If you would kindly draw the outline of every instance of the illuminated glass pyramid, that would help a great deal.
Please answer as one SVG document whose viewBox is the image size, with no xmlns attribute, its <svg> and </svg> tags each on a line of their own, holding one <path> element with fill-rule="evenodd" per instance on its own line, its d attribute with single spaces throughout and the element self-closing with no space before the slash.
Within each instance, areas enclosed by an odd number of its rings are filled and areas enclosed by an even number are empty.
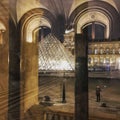
<svg viewBox="0 0 120 120">
<path fill-rule="evenodd" d="M 54 71 L 53 70 L 57 71 L 66 70 L 74 70 L 75 63 L 74 60 L 74 56 L 68 51 L 66 49 L 63 45 L 54 35 L 50 34 L 43 39 L 45 40 L 41 40 L 39 43 L 39 71 L 52 71 L 50 70 Z"/>
</svg>

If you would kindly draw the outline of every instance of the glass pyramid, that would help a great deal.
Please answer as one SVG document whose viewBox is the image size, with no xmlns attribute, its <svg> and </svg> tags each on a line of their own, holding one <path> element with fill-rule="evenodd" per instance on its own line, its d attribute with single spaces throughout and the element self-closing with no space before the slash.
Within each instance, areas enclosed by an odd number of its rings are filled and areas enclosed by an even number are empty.
<svg viewBox="0 0 120 120">
<path fill-rule="evenodd" d="M 38 43 L 39 45 L 39 71 L 66 71 L 64 70 L 68 71 L 71 71 L 75 69 L 75 66 L 74 57 L 64 46 L 54 35 L 50 34 L 48 35 L 42 40 Z"/>
</svg>

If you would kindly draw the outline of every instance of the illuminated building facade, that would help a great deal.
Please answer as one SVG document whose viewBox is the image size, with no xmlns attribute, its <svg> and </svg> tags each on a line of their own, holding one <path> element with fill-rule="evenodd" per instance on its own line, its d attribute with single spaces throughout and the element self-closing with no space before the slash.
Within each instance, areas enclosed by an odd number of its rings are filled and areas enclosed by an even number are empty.
<svg viewBox="0 0 120 120">
<path fill-rule="evenodd" d="M 96 71 L 98 68 L 98 72 L 99 70 L 103 71 L 118 70 L 120 70 L 120 43 L 119 41 L 113 42 L 114 41 L 110 42 L 105 42 L 95 43 L 97 42 L 89 44 L 88 54 L 89 52 L 88 59 L 88 65 L 92 67 L 92 66 L 95 67 L 96 65 Z"/>
<path fill-rule="evenodd" d="M 93 40 L 88 43 L 88 70 L 91 71 L 107 71 L 120 70 L 120 43 L 119 38 L 118 40 L 112 41 L 106 40 L 93 41 Z M 75 56 L 75 47 L 74 42 L 75 44 L 74 37 L 74 32 L 73 32 L 69 34 L 65 34 L 65 36 L 64 34 L 65 40 L 63 44 L 68 51 L 74 56 Z"/>
</svg>

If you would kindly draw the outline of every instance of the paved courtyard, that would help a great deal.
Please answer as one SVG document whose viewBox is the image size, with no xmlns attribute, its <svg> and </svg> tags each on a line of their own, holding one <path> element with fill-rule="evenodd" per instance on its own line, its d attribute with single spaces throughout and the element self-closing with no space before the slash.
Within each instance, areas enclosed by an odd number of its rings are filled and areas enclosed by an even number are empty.
<svg viewBox="0 0 120 120">
<path fill-rule="evenodd" d="M 119 90 L 120 84 L 120 79 L 116 78 L 114 78 L 114 79 L 110 77 L 111 78 L 89 78 L 89 115 L 92 116 L 97 117 L 96 120 L 98 120 L 98 118 L 102 118 L 99 120 L 119 120 L 120 118 L 120 88 Z M 54 104 L 50 109 L 59 110 L 59 109 L 65 111 L 74 112 L 74 102 L 75 104 L 74 97 L 74 90 L 75 78 L 71 77 L 66 78 L 56 77 L 40 77 L 39 96 L 40 100 L 46 95 L 50 96 L 52 102 L 53 100 Z M 62 86 L 63 80 L 66 81 L 66 99 L 67 103 L 65 104 L 63 104 L 61 103 L 62 99 Z M 96 86 L 97 85 L 99 85 L 100 86 L 102 90 L 101 95 L 101 100 L 100 102 L 96 102 L 95 90 Z M 104 107 L 100 106 L 104 103 L 105 103 L 106 107 Z"/>
</svg>

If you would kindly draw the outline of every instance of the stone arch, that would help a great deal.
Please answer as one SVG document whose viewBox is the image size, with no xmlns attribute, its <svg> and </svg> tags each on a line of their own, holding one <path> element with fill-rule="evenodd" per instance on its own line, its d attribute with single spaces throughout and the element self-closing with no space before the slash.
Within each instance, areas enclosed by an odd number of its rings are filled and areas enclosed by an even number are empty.
<svg viewBox="0 0 120 120">
<path fill-rule="evenodd" d="M 20 94 L 21 100 L 20 104 L 21 114 L 20 116 L 22 117 L 27 110 L 32 106 L 35 104 L 38 104 L 38 47 L 36 39 L 35 40 L 34 36 L 37 30 L 38 31 L 40 26 L 43 25 L 49 26 L 52 30 L 52 28 L 54 17 L 50 12 L 44 9 L 35 9 L 31 10 L 25 14 L 24 15 L 19 22 L 18 28 L 20 40 L 21 45 L 20 50 L 21 57 L 20 58 L 20 77 L 21 75 L 20 84 Z"/>
<path fill-rule="evenodd" d="M 39 14 L 38 16 L 35 16 L 35 18 L 31 18 L 29 21 L 29 22 L 26 26 L 26 30 L 27 28 L 26 33 L 26 41 L 30 43 L 30 42 L 34 42 L 35 43 L 35 39 L 32 38 L 33 34 L 35 33 L 32 31 L 36 28 L 40 27 L 41 26 L 45 26 L 51 28 L 50 22 L 44 18 L 40 18 Z M 34 41 L 32 41 L 33 39 Z"/>
<path fill-rule="evenodd" d="M 99 12 L 102 16 L 104 16 L 109 23 L 110 24 L 109 26 L 107 25 L 110 28 L 109 39 L 113 39 L 118 38 L 120 37 L 119 32 L 120 34 L 120 28 L 118 27 L 120 24 L 120 16 L 116 9 L 111 5 L 105 2 L 101 1 L 96 1 L 98 2 L 93 1 L 89 1 L 89 2 L 84 3 L 76 8 L 71 14 L 70 17 L 69 24 L 72 24 L 77 25 L 78 21 L 82 15 L 86 14 L 91 11 L 93 12 L 97 12 L 95 13 Z M 102 22 L 104 22 L 103 20 Z"/>
<path fill-rule="evenodd" d="M 54 32 L 55 26 L 55 19 L 56 19 L 54 15 L 47 10 L 45 9 L 39 8 L 35 8 L 37 9 L 33 9 L 24 14 L 22 18 L 20 19 L 19 24 L 18 26 L 21 27 L 21 23 L 22 24 L 27 20 L 31 18 L 32 19 L 34 17 L 39 16 L 43 19 L 44 17 L 44 21 L 46 18 L 47 22 L 48 20 L 51 26 L 51 31 Z M 43 20 L 42 21 L 43 23 Z"/>
<path fill-rule="evenodd" d="M 79 16 L 79 20 L 77 22 L 76 28 L 77 26 L 76 30 L 77 28 L 76 32 L 79 33 L 83 32 L 81 31 L 83 26 L 87 24 L 87 23 L 96 22 L 96 21 L 102 24 L 105 24 L 106 25 L 106 29 L 105 34 L 106 32 L 105 38 L 108 39 L 110 35 L 110 29 L 111 27 L 109 18 L 104 15 L 104 14 L 97 11 L 89 11 L 83 15 L 82 14 L 80 18 Z"/>
</svg>

